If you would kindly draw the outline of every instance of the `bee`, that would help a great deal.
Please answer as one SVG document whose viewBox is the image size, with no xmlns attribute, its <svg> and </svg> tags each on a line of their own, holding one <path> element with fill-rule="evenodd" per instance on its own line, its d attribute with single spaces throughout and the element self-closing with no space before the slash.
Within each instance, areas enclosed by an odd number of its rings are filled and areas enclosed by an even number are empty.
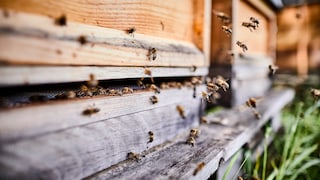
<svg viewBox="0 0 320 180">
<path fill-rule="evenodd" d="M 95 86 L 97 87 L 93 87 L 90 89 L 93 95 L 105 95 L 108 93 L 106 92 L 110 90 L 107 90 L 104 88 L 100 86 Z"/>
<path fill-rule="evenodd" d="M 223 24 L 222 29 L 227 35 L 228 36 L 230 36 L 232 33 L 232 29 L 230 27 L 226 26 L 225 27 Z"/>
<path fill-rule="evenodd" d="M 151 100 L 152 104 L 154 104 L 158 103 L 158 98 L 154 95 L 150 97 L 150 102 Z"/>
<path fill-rule="evenodd" d="M 133 37 L 134 37 L 134 33 L 136 32 L 136 28 L 135 27 L 131 27 L 133 28 L 130 28 L 126 30 L 127 34 L 128 34 Z"/>
<path fill-rule="evenodd" d="M 153 142 L 154 138 L 154 133 L 151 131 L 148 132 L 149 138 L 149 143 Z"/>
<path fill-rule="evenodd" d="M 158 88 L 155 84 L 151 84 L 149 88 L 150 89 L 154 91 L 156 91 L 154 92 L 159 94 L 160 92 L 160 88 Z"/>
<path fill-rule="evenodd" d="M 90 116 L 91 115 L 99 112 L 101 110 L 98 108 L 91 107 L 89 108 L 88 108 L 84 110 L 83 110 L 82 114 L 86 116 Z"/>
<path fill-rule="evenodd" d="M 243 180 L 244 179 L 240 176 L 239 175 L 237 179 L 239 180 Z"/>
<path fill-rule="evenodd" d="M 206 100 L 210 103 L 216 104 L 217 103 L 217 99 L 219 99 L 221 97 L 219 93 L 215 91 L 212 92 L 208 94 L 208 99 Z"/>
<path fill-rule="evenodd" d="M 169 89 L 170 88 L 168 84 L 169 83 L 162 82 L 160 85 L 160 89 Z"/>
<path fill-rule="evenodd" d="M 76 93 L 73 91 L 69 91 L 65 92 L 61 94 L 56 95 L 55 98 L 56 99 L 72 99 L 76 97 Z"/>
<path fill-rule="evenodd" d="M 248 22 L 244 22 L 243 21 L 242 26 L 246 27 L 252 32 L 253 29 L 254 31 L 257 27 L 254 23 Z"/>
<path fill-rule="evenodd" d="M 156 60 L 157 56 L 157 50 L 154 48 L 152 48 L 148 50 L 148 57 L 150 61 L 153 60 L 153 61 Z"/>
<path fill-rule="evenodd" d="M 62 14 L 61 16 L 55 19 L 54 23 L 59 26 L 66 26 L 67 24 L 67 19 L 66 15 Z"/>
<path fill-rule="evenodd" d="M 203 124 L 207 124 L 208 122 L 207 118 L 203 116 L 200 118 L 200 123 Z"/>
<path fill-rule="evenodd" d="M 185 119 L 186 118 L 185 114 L 185 110 L 184 109 L 181 105 L 177 105 L 176 108 L 176 109 L 179 113 L 182 118 Z"/>
<path fill-rule="evenodd" d="M 193 173 L 193 176 L 197 175 L 197 173 L 201 170 L 202 170 L 205 165 L 204 161 L 203 163 L 202 161 L 201 163 L 199 163 Z"/>
<path fill-rule="evenodd" d="M 207 89 L 211 91 L 218 91 L 219 90 L 219 86 L 211 82 L 207 83 Z"/>
<path fill-rule="evenodd" d="M 189 88 L 195 86 L 189 81 L 185 81 L 184 84 L 184 86 L 189 87 Z"/>
<path fill-rule="evenodd" d="M 272 77 L 278 69 L 278 67 L 276 66 L 270 65 L 268 66 L 269 72 L 269 77 Z"/>
<path fill-rule="evenodd" d="M 160 23 L 162 30 L 163 31 L 165 27 L 163 22 L 161 20 Z"/>
<path fill-rule="evenodd" d="M 312 88 L 310 92 L 313 97 L 314 97 L 315 101 L 317 101 L 319 99 L 320 95 L 320 90 L 318 89 L 316 89 Z"/>
<path fill-rule="evenodd" d="M 189 137 L 186 142 L 186 143 L 191 145 L 193 148 L 196 142 L 194 137 Z"/>
<path fill-rule="evenodd" d="M 127 158 L 130 160 L 136 160 L 136 161 L 140 160 L 140 155 L 138 153 L 130 152 L 127 154 Z"/>
<path fill-rule="evenodd" d="M 253 113 L 256 119 L 259 119 L 257 120 L 261 119 L 261 115 L 258 111 L 254 110 Z"/>
<path fill-rule="evenodd" d="M 192 77 L 191 79 L 191 83 L 194 85 L 198 85 L 202 84 L 202 80 L 201 79 L 196 77 Z"/>
<path fill-rule="evenodd" d="M 220 19 L 223 24 L 229 24 L 230 22 L 230 17 L 226 14 L 222 12 L 214 11 L 213 9 L 213 13 L 217 16 L 216 17 Z"/>
<path fill-rule="evenodd" d="M 250 98 L 246 101 L 246 105 L 251 108 L 252 106 L 252 108 L 256 108 L 257 104 L 257 100 L 254 98 Z"/>
<path fill-rule="evenodd" d="M 193 89 L 193 98 L 196 98 L 197 94 L 196 96 L 196 86 L 194 86 Z"/>
<path fill-rule="evenodd" d="M 154 84 L 154 80 L 152 76 L 152 71 L 151 70 L 146 68 L 144 71 L 145 75 L 146 75 L 150 76 L 152 84 L 153 82 Z M 141 80 L 142 82 L 144 79 L 144 77 L 142 77 Z"/>
<path fill-rule="evenodd" d="M 250 17 L 250 20 L 257 28 L 259 24 L 259 22 L 256 18 L 252 17 Z"/>
<path fill-rule="evenodd" d="M 77 40 L 81 45 L 83 45 L 87 43 L 87 40 L 85 36 L 82 35 L 78 37 Z"/>
<path fill-rule="evenodd" d="M 241 48 L 242 48 L 243 53 L 244 52 L 248 50 L 248 48 L 245 44 L 240 41 L 237 41 L 236 44 Z"/>
<path fill-rule="evenodd" d="M 90 87 L 96 87 L 99 83 L 99 81 L 95 79 L 95 78 L 94 74 L 90 74 L 89 77 L 89 81 L 86 82 L 86 84 Z"/>
<path fill-rule="evenodd" d="M 143 80 L 137 80 L 137 84 L 140 88 L 145 89 L 146 87 L 142 81 Z"/>
<path fill-rule="evenodd" d="M 134 92 L 132 88 L 127 87 L 123 87 L 125 88 L 121 88 L 123 89 L 121 90 L 122 94 L 126 94 L 133 93 Z"/>
<path fill-rule="evenodd" d="M 193 65 L 191 68 L 191 72 L 195 72 L 197 70 L 197 66 Z"/>
<path fill-rule="evenodd" d="M 229 90 L 229 84 L 225 81 L 228 81 L 221 76 L 217 76 L 217 77 L 213 79 L 213 82 L 223 89 L 225 92 L 228 88 Z"/>
<path fill-rule="evenodd" d="M 89 96 L 93 96 L 93 94 L 91 90 L 85 85 L 81 85 L 80 88 L 80 89 L 76 94 L 77 97 Z"/>
<path fill-rule="evenodd" d="M 109 90 L 108 90 L 107 94 L 111 96 L 122 96 L 123 95 L 122 92 L 118 91 L 120 90 L 111 89 Z"/>
<path fill-rule="evenodd" d="M 194 128 L 190 130 L 190 132 L 189 136 L 192 137 L 197 138 L 199 136 L 200 132 L 200 130 L 195 128 Z"/>
<path fill-rule="evenodd" d="M 47 96 L 43 95 L 33 95 L 29 97 L 29 101 L 34 102 L 44 102 L 49 101 L 49 98 Z"/>
</svg>

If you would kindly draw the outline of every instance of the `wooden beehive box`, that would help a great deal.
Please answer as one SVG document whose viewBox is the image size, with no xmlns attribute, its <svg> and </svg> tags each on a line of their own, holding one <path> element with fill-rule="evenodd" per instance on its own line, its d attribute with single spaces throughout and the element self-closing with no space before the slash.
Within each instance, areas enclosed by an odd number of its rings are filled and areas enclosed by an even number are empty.
<svg viewBox="0 0 320 180">
<path fill-rule="evenodd" d="M 262 96 L 269 88 L 271 83 L 268 77 L 268 66 L 275 61 L 276 24 L 276 16 L 274 10 L 269 6 L 260 1 L 242 0 L 230 1 L 214 0 L 212 5 L 213 9 L 211 41 L 211 65 L 210 73 L 212 76 L 222 74 L 227 78 L 231 80 L 232 91 L 227 92 L 223 97 L 221 103 L 229 106 L 233 106 L 241 104 L 249 97 Z M 230 17 L 232 24 L 226 25 L 232 29 L 232 35 L 227 35 L 221 28 L 223 24 L 220 19 L 216 15 L 217 12 L 222 12 L 226 14 Z M 244 22 L 250 22 L 250 17 L 256 18 L 259 22 L 258 28 L 256 30 L 247 28 L 241 25 Z M 237 44 L 237 40 L 243 43 L 247 46 L 248 50 L 244 52 Z"/>
</svg>

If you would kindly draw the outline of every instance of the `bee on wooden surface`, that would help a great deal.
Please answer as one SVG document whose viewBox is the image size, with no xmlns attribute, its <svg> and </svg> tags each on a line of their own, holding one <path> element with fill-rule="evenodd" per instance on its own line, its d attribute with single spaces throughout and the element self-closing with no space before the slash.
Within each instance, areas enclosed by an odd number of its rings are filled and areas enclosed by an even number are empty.
<svg viewBox="0 0 320 180">
<path fill-rule="evenodd" d="M 121 91 L 123 95 L 124 94 L 130 94 L 131 93 L 132 94 L 134 92 L 132 88 L 127 87 L 123 87 Z"/>
<path fill-rule="evenodd" d="M 269 75 L 268 73 L 269 77 L 275 76 L 274 75 L 275 73 L 278 69 L 278 67 L 273 65 L 269 65 L 268 67 L 269 71 Z"/>
<path fill-rule="evenodd" d="M 54 23 L 59 26 L 66 26 L 67 24 L 67 19 L 66 15 L 62 14 L 61 16 L 55 19 Z"/>
<path fill-rule="evenodd" d="M 259 22 L 256 18 L 252 17 L 250 17 L 250 20 L 257 28 L 259 24 Z"/>
<path fill-rule="evenodd" d="M 95 75 L 94 74 L 90 74 L 89 77 L 89 81 L 86 82 L 86 84 L 90 87 L 96 87 L 99 83 L 99 81 L 95 79 Z"/>
<path fill-rule="evenodd" d="M 158 88 L 155 84 L 151 84 L 149 88 L 150 89 L 154 91 L 156 91 L 154 92 L 159 94 L 160 92 L 160 88 Z"/>
<path fill-rule="evenodd" d="M 246 105 L 249 107 L 256 108 L 257 104 L 257 100 L 254 98 L 250 98 L 246 101 Z"/>
<path fill-rule="evenodd" d="M 154 95 L 150 97 L 150 102 L 151 100 L 152 104 L 154 104 L 158 103 L 158 98 Z"/>
<path fill-rule="evenodd" d="M 93 96 L 93 94 L 91 90 L 85 85 L 81 85 L 80 88 L 80 89 L 76 94 L 77 97 L 89 96 Z"/>
<path fill-rule="evenodd" d="M 184 87 L 185 86 L 189 88 L 193 87 L 194 85 L 189 81 L 185 81 L 184 83 Z"/>
<path fill-rule="evenodd" d="M 186 118 L 185 114 L 185 110 L 184 109 L 181 105 L 177 105 L 176 108 L 176 109 L 179 113 L 182 118 L 185 119 Z"/>
<path fill-rule="evenodd" d="M 208 124 L 208 121 L 206 117 L 202 116 L 200 119 L 200 124 Z"/>
<path fill-rule="evenodd" d="M 127 154 L 127 159 L 132 160 L 136 160 L 136 161 L 140 160 L 140 155 L 138 153 L 130 152 Z"/>
<path fill-rule="evenodd" d="M 220 19 L 223 24 L 229 24 L 230 22 L 230 17 L 226 14 L 225 13 L 213 10 L 213 12 L 216 16 L 216 17 Z"/>
<path fill-rule="evenodd" d="M 108 90 L 107 94 L 111 96 L 122 96 L 123 95 L 121 91 L 115 89 L 112 89 Z"/>
<path fill-rule="evenodd" d="M 202 99 L 206 101 L 208 101 L 208 99 L 209 97 L 207 92 L 203 91 L 202 92 Z"/>
<path fill-rule="evenodd" d="M 160 89 L 169 89 L 170 88 L 168 84 L 169 83 L 162 82 L 160 85 Z"/>
<path fill-rule="evenodd" d="M 152 76 L 152 71 L 151 70 L 146 68 L 144 71 L 145 75 L 150 76 L 151 82 L 154 83 L 154 80 Z M 144 80 L 144 76 L 143 78 L 142 76 L 141 81 Z"/>
<path fill-rule="evenodd" d="M 148 132 L 149 138 L 149 143 L 153 142 L 154 138 L 154 133 L 151 131 Z"/>
<path fill-rule="evenodd" d="M 148 57 L 150 61 L 153 60 L 153 61 L 156 60 L 157 56 L 157 50 L 154 48 L 152 48 L 148 50 Z"/>
<path fill-rule="evenodd" d="M 91 90 L 92 94 L 96 96 L 97 95 L 106 95 L 108 91 L 108 90 L 100 86 L 95 86 L 97 87 L 93 87 L 89 90 Z"/>
<path fill-rule="evenodd" d="M 176 85 L 177 88 L 180 89 L 182 88 L 182 83 L 181 82 L 177 82 Z"/>
<path fill-rule="evenodd" d="M 320 95 L 320 90 L 318 89 L 316 89 L 312 88 L 310 92 L 312 96 L 313 96 L 315 101 L 317 101 L 319 99 Z"/>
<path fill-rule="evenodd" d="M 219 86 L 211 82 L 207 83 L 207 89 L 210 91 L 218 91 L 219 90 Z"/>
<path fill-rule="evenodd" d="M 229 84 L 225 81 L 228 81 L 221 76 L 217 76 L 217 77 L 213 79 L 213 82 L 223 89 L 225 92 L 228 88 L 229 90 Z"/>
<path fill-rule="evenodd" d="M 197 138 L 199 136 L 200 132 L 200 130 L 195 128 L 194 128 L 190 130 L 190 132 L 189 136 L 192 137 Z"/>
<path fill-rule="evenodd" d="M 232 33 L 232 29 L 230 27 L 226 26 L 225 27 L 223 24 L 222 29 L 227 35 L 228 36 L 230 36 Z"/>
<path fill-rule="evenodd" d="M 34 102 L 44 102 L 49 101 L 49 97 L 48 97 L 44 95 L 33 95 L 29 97 L 29 101 Z"/>
<path fill-rule="evenodd" d="M 191 83 L 194 85 L 198 85 L 202 84 L 202 82 L 201 78 L 196 77 L 192 77 L 191 79 Z"/>
<path fill-rule="evenodd" d="M 72 99 L 76 97 L 76 93 L 73 91 L 69 91 L 65 92 L 61 94 L 56 95 L 55 98 L 56 99 Z"/>
<path fill-rule="evenodd" d="M 193 148 L 196 142 L 194 137 L 189 137 L 186 142 L 186 143 L 191 145 Z"/>
<path fill-rule="evenodd" d="M 241 48 L 242 48 L 243 53 L 244 52 L 248 50 L 248 48 L 245 44 L 240 41 L 237 41 L 236 44 Z"/>
<path fill-rule="evenodd" d="M 140 88 L 145 89 L 146 87 L 142 81 L 143 80 L 137 80 L 137 84 Z"/>
<path fill-rule="evenodd" d="M 78 37 L 77 40 L 81 45 L 83 45 L 87 43 L 87 40 L 85 36 L 82 35 Z"/>
<path fill-rule="evenodd" d="M 197 66 L 193 65 L 191 68 L 191 72 L 195 72 L 197 70 Z"/>
<path fill-rule="evenodd" d="M 130 28 L 126 30 L 127 34 L 128 34 L 133 37 L 134 37 L 134 33 L 136 32 L 136 28 L 135 27 L 131 27 L 133 28 Z"/>
<path fill-rule="evenodd" d="M 203 162 L 199 163 L 193 173 L 193 176 L 197 175 L 198 172 L 202 170 L 205 165 L 205 164 L 206 163 Z"/>
<path fill-rule="evenodd" d="M 256 30 L 257 26 L 253 23 L 249 22 L 244 22 L 243 21 L 242 26 L 247 27 L 252 33 L 252 30 Z"/>
<path fill-rule="evenodd" d="M 84 110 L 83 110 L 82 114 L 86 116 L 90 116 L 90 115 L 98 113 L 100 110 L 99 108 L 89 107 L 91 108 L 88 108 Z"/>
</svg>

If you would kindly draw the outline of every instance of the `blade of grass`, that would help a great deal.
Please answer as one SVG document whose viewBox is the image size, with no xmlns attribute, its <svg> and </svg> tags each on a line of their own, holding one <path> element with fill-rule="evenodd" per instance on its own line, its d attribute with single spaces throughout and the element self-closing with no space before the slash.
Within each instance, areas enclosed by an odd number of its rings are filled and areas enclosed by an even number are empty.
<svg viewBox="0 0 320 180">
<path fill-rule="evenodd" d="M 311 160 L 306 163 L 302 166 L 294 173 L 290 179 L 295 180 L 298 176 L 298 175 L 302 173 L 309 168 L 316 165 L 319 166 L 320 166 L 320 159 L 314 159 L 312 160 Z"/>
<path fill-rule="evenodd" d="M 226 178 L 230 172 L 231 169 L 238 158 L 238 157 L 240 153 L 240 151 L 238 151 L 232 158 L 224 174 L 222 178 L 222 180 L 226 180 Z"/>
<path fill-rule="evenodd" d="M 288 171 L 294 171 L 295 168 L 299 166 L 302 162 L 302 161 L 307 159 L 309 158 L 311 153 L 315 151 L 317 149 L 317 145 L 315 145 L 309 148 L 304 149 L 304 151 L 293 159 L 293 161 L 289 164 L 288 169 Z"/>
</svg>

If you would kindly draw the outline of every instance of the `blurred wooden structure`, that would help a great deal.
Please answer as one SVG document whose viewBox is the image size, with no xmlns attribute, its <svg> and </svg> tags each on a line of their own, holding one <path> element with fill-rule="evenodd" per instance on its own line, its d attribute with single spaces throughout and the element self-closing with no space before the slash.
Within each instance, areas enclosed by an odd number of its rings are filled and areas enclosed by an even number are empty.
<svg viewBox="0 0 320 180">
<path fill-rule="evenodd" d="M 292 100 L 294 94 L 292 90 L 274 90 L 266 93 L 270 82 L 266 77 L 268 65 L 274 55 L 272 35 L 274 19 L 272 10 L 263 4 L 252 1 L 233 0 L 228 2 L 204 0 L 152 1 L 139 0 L 127 1 L 103 1 L 97 0 L 87 1 L 73 0 L 67 1 L 2 0 L 0 4 L 1 11 L 0 20 L 0 87 L 3 92 L 0 96 L 0 172 L 0 179 L 117 179 L 168 178 L 207 179 L 219 166 L 223 160 L 228 160 L 233 154 L 254 137 L 268 121 L 278 121 L 277 117 L 283 106 Z M 262 118 L 257 119 L 248 108 L 242 111 L 236 108 L 223 111 L 218 114 L 206 116 L 208 123 L 200 126 L 200 119 L 204 114 L 205 104 L 200 94 L 207 89 L 204 84 L 190 86 L 190 79 L 196 77 L 204 79 L 209 72 L 210 63 L 212 66 L 211 73 L 221 74 L 231 82 L 233 98 L 228 103 L 239 104 L 247 97 L 239 98 L 241 93 L 253 96 L 266 95 L 257 108 Z M 116 94 L 105 94 L 60 100 L 53 97 L 64 92 L 75 91 L 90 78 L 90 74 L 94 76 L 94 80 L 99 80 L 102 87 L 120 91 L 125 87 L 133 88 L 133 92 L 121 96 Z M 217 24 L 217 19 L 211 17 L 212 9 L 230 13 L 234 22 L 232 38 L 226 37 Z M 252 38 L 248 29 L 241 27 L 241 21 L 248 19 L 251 15 L 257 17 L 261 23 L 258 30 L 254 32 Z M 135 82 L 142 78 L 147 83 L 152 83 L 152 78 L 159 87 L 162 83 L 175 84 L 167 88 L 162 88 L 158 94 L 152 89 L 139 87 Z M 191 127 L 201 129 L 201 135 L 196 140 L 194 147 L 186 143 Z M 246 43 L 249 49 L 241 58 L 238 54 L 239 50 L 235 43 L 238 39 Z M 204 163 L 205 167 L 196 174 L 195 169 L 198 163 Z M 128 158 L 128 152 L 138 153 L 141 158 Z M 154 103 L 149 100 L 153 96 L 157 96 L 158 102 Z M 236 53 L 234 57 L 225 54 L 230 50 Z M 32 102 L 32 98 L 41 95 L 37 102 Z M 245 17 L 239 16 L 244 12 L 249 14 Z M 154 134 L 151 142 L 150 131 Z M 184 107 L 179 112 L 177 106 Z"/>
<path fill-rule="evenodd" d="M 295 72 L 299 75 L 306 76 L 310 70 L 312 72 L 318 73 L 320 69 L 320 31 L 319 33 L 320 25 L 319 26 L 320 18 L 320 4 L 318 3 L 300 6 L 287 7 L 281 10 L 278 15 L 277 20 L 278 24 L 277 43 L 277 64 L 280 68 L 280 71 L 286 72 Z"/>
</svg>

